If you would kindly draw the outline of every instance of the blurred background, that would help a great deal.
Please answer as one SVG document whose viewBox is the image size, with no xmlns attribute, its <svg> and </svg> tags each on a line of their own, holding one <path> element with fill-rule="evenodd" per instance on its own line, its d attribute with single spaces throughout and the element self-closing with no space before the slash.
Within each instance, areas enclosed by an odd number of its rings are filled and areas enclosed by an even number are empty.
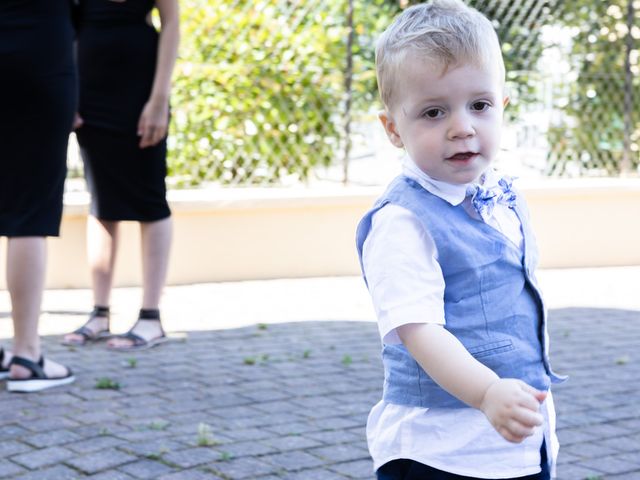
<svg viewBox="0 0 640 480">
<path fill-rule="evenodd" d="M 353 235 L 358 221 L 400 169 L 404 152 L 390 145 L 375 115 L 381 107 L 376 88 L 374 50 L 376 38 L 400 11 L 415 2 L 403 0 L 181 0 L 182 36 L 172 95 L 172 118 L 169 137 L 169 199 L 176 224 L 168 284 L 262 279 L 360 275 Z M 525 194 L 531 210 L 544 268 L 574 268 L 640 265 L 640 178 L 640 71 L 638 49 L 640 14 L 640 0 L 467 0 L 472 5 L 492 19 L 502 43 L 510 99 L 497 168 L 520 179 L 515 185 Z M 86 287 L 89 273 L 82 260 L 70 266 L 67 258 L 83 258 L 88 197 L 76 148 L 72 141 L 61 239 L 52 240 L 47 283 L 50 287 Z M 125 224 L 122 252 L 116 270 L 117 286 L 139 285 L 138 230 Z"/>
<path fill-rule="evenodd" d="M 374 62 L 374 40 L 396 14 L 414 2 L 403 0 L 240 0 L 220 2 L 212 0 L 182 0 L 182 39 L 172 98 L 172 120 L 169 158 L 171 187 L 218 186 L 276 186 L 336 182 L 364 185 L 385 183 L 398 168 L 396 160 L 402 153 L 389 146 L 374 116 L 380 107 L 376 89 Z M 639 166 L 640 115 L 638 111 L 640 84 L 637 43 L 640 36 L 640 1 L 629 0 L 467 0 L 493 20 L 502 43 L 511 99 L 501 161 L 510 163 L 508 169 L 521 176 L 593 177 L 637 175 Z M 71 176 L 81 177 L 81 166 L 72 148 Z"/>
</svg>

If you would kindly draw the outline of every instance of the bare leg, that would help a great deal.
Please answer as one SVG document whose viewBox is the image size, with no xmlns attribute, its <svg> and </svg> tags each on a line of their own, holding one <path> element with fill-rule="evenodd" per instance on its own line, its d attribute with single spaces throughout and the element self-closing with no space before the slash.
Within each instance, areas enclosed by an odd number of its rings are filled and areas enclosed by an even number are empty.
<svg viewBox="0 0 640 480">
<path fill-rule="evenodd" d="M 141 222 L 141 239 L 143 274 L 143 294 L 142 309 L 158 309 L 167 274 L 173 226 L 171 216 L 156 222 Z M 145 321 L 136 323 L 133 329 L 134 333 L 146 339 L 154 338 L 162 334 L 162 328 L 160 322 Z M 132 344 L 131 340 L 119 338 L 115 338 L 109 341 L 111 347 L 128 346 Z"/>
<path fill-rule="evenodd" d="M 38 334 L 38 324 L 45 279 L 46 259 L 46 239 L 42 237 L 14 237 L 8 239 L 7 252 L 7 284 L 11 299 L 14 330 L 13 354 L 34 361 L 38 361 L 41 355 L 40 340 Z M 47 360 L 45 364 L 45 373 L 49 376 L 64 376 L 67 371 L 65 367 L 52 361 Z M 12 365 L 10 374 L 12 378 L 26 378 L 32 374 L 26 369 L 17 365 Z"/>
<path fill-rule="evenodd" d="M 160 298 L 166 281 L 169 259 L 169 255 L 172 238 L 173 223 L 171 217 L 154 222 L 141 223 L 142 262 L 143 266 L 143 301 L 142 308 L 149 309 L 157 309 L 159 306 Z"/>
<path fill-rule="evenodd" d="M 108 307 L 109 305 L 113 279 L 115 260 L 117 255 L 119 223 L 115 221 L 105 221 L 90 215 L 87 219 L 87 256 L 91 274 L 94 304 L 99 306 Z M 109 327 L 107 316 L 92 316 L 85 326 L 93 332 L 104 330 Z M 80 334 L 71 333 L 64 336 L 66 342 L 82 342 L 83 338 Z"/>
<path fill-rule="evenodd" d="M 109 306 L 111 292 L 113 279 L 115 260 L 117 255 L 119 224 L 118 222 L 101 220 L 93 216 L 89 216 L 87 220 L 87 249 L 88 261 L 91 273 L 94 301 L 94 305 Z"/>
</svg>

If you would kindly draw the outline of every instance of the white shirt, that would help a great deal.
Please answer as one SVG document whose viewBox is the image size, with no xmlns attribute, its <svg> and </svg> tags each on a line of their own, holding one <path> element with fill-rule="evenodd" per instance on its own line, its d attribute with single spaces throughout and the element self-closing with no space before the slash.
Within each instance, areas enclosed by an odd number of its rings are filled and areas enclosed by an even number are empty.
<svg viewBox="0 0 640 480">
<path fill-rule="evenodd" d="M 381 401 L 371 409 L 367 423 L 367 439 L 375 470 L 393 459 L 411 459 L 447 472 L 480 478 L 507 478 L 531 475 L 540 471 L 539 448 L 545 435 L 548 455 L 554 466 L 558 448 L 555 432 L 555 413 L 551 392 L 541 407 L 545 423 L 530 437 L 519 444 L 510 443 L 498 434 L 481 411 L 470 407 L 461 409 L 430 409 L 392 404 Z M 363 264 L 377 317 L 380 336 L 385 344 L 401 344 L 395 328 L 410 323 L 431 323 L 444 325 L 444 279 L 438 260 L 438 253 L 432 238 L 412 212 L 396 205 L 386 205 L 373 215 L 371 230 L 363 246 Z M 467 185 L 456 185 L 431 179 L 407 157 L 403 166 L 403 173 L 416 181 L 428 191 L 455 206 L 461 204 L 470 214 L 475 215 L 470 199 L 466 198 Z M 519 219 L 514 211 L 503 205 L 497 204 L 488 224 L 501 232 L 522 250 L 523 240 Z M 500 179 L 489 169 L 484 176 L 484 185 L 490 187 Z"/>
</svg>

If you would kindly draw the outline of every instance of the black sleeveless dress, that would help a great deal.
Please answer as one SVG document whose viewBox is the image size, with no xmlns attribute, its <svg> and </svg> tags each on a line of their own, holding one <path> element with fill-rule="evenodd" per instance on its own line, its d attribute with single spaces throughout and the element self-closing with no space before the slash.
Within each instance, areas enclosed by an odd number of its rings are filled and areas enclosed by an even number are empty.
<svg viewBox="0 0 640 480">
<path fill-rule="evenodd" d="M 63 192 L 66 169 L 67 144 L 76 105 L 76 80 L 72 52 L 73 33 L 69 0 L 0 0 L 0 236 L 16 237 L 31 236 L 58 236 L 63 204 Z"/>
<path fill-rule="evenodd" d="M 124 220 L 155 221 L 171 216 L 166 199 L 166 138 L 156 146 L 140 149 L 137 127 L 141 112 L 150 95 L 154 78 L 158 45 L 158 32 L 147 23 L 147 16 L 154 6 L 154 0 L 81 0 L 78 15 L 78 34 L 79 110 L 85 124 L 76 132 L 85 169 L 85 174 L 91 197 L 91 213 L 99 219 L 114 221 Z"/>
</svg>

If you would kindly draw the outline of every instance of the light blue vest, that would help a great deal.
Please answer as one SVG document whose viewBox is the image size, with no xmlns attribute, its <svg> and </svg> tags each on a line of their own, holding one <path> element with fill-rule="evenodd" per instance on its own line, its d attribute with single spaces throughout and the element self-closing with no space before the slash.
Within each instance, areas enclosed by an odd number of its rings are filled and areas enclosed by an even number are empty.
<svg viewBox="0 0 640 480">
<path fill-rule="evenodd" d="M 519 196 L 515 210 L 521 222 L 524 239 L 524 257 L 518 247 L 500 232 L 480 220 L 472 218 L 461 205 L 454 206 L 427 191 L 412 179 L 401 175 L 394 180 L 383 195 L 361 221 L 357 230 L 357 246 L 362 266 L 362 248 L 371 228 L 371 220 L 374 213 L 388 203 L 403 207 L 414 213 L 434 240 L 445 282 L 444 303 L 446 323 L 445 328 L 455 335 L 474 357 L 503 378 L 517 378 L 540 390 L 546 391 L 552 383 L 561 383 L 565 378 L 555 375 L 549 366 L 546 326 L 546 311 L 534 274 L 539 257 L 523 200 Z M 385 376 L 383 399 L 390 403 L 421 407 L 462 408 L 468 406 L 438 386 L 416 362 L 403 345 L 384 345 L 382 354 Z"/>
</svg>

